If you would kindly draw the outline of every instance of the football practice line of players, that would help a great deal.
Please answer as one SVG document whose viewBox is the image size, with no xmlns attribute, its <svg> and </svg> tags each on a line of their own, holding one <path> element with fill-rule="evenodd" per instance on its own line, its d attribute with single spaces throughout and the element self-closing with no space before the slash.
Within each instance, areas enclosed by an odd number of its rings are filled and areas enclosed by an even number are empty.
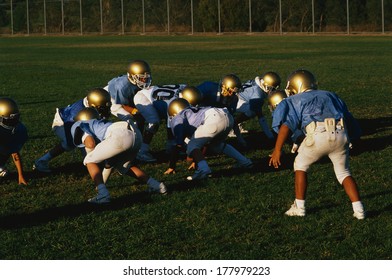
<svg viewBox="0 0 392 280">
<path fill-rule="evenodd" d="M 148 175 L 135 164 L 139 162 L 156 162 L 150 150 L 150 144 L 159 127 L 162 120 L 166 120 L 167 139 L 166 148 L 170 167 L 163 174 L 173 174 L 180 154 L 184 149 L 196 172 L 186 180 L 201 180 L 209 177 L 212 172 L 205 158 L 206 149 L 215 153 L 222 153 L 236 160 L 236 168 L 253 169 L 253 162 L 225 141 L 230 133 L 237 137 L 239 144 L 247 145 L 240 132 L 247 133 L 241 127 L 242 122 L 257 116 L 260 127 L 268 138 L 275 139 L 261 109 L 266 98 L 272 115 L 272 129 L 277 134 L 274 149 L 270 156 L 269 165 L 279 169 L 283 145 L 290 139 L 293 144 L 292 153 L 298 152 L 294 161 L 295 181 L 295 199 L 290 209 L 284 213 L 289 216 L 306 216 L 305 201 L 307 186 L 307 172 L 310 166 L 324 156 L 328 156 L 333 164 L 335 175 L 351 201 L 355 218 L 364 219 L 366 215 L 356 183 L 349 169 L 349 151 L 350 141 L 358 139 L 361 133 L 360 127 L 342 100 L 334 93 L 318 89 L 316 77 L 310 72 L 302 69 L 294 71 L 288 78 L 285 90 L 279 90 L 281 80 L 276 72 L 267 72 L 260 77 L 242 83 L 236 74 L 225 75 L 219 82 L 205 81 L 195 87 L 184 84 L 177 85 L 151 86 L 152 76 L 149 64 L 142 60 L 134 60 L 129 64 L 127 73 L 110 80 L 107 87 L 90 89 L 85 98 L 65 107 L 56 109 L 52 129 L 61 141 L 33 163 L 33 169 L 50 174 L 49 162 L 54 158 L 77 147 L 85 154 L 83 162 L 95 185 L 97 195 L 87 201 L 96 204 L 110 203 L 110 196 L 106 183 L 113 168 L 123 175 L 129 175 L 148 185 L 148 191 L 167 194 L 166 186 Z M 0 177 L 8 175 L 6 164 L 11 155 L 17 170 L 19 184 L 27 185 L 24 175 L 20 151 L 27 140 L 27 129 L 20 121 L 19 109 L 14 99 L 0 97 Z M 110 113 L 119 119 L 114 122 L 109 121 Z"/>
</svg>

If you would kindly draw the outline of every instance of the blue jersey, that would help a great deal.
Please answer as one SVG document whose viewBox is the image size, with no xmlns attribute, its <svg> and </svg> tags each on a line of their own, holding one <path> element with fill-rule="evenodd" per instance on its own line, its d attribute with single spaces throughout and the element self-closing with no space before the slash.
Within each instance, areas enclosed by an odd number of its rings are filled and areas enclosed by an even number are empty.
<svg viewBox="0 0 392 280">
<path fill-rule="evenodd" d="M 170 126 L 175 137 L 177 145 L 183 145 L 185 137 L 191 138 L 197 128 L 204 123 L 205 116 L 205 112 L 212 107 L 191 107 L 183 110 L 178 114 L 172 118 L 170 122 Z"/>
<path fill-rule="evenodd" d="M 81 148 L 85 146 L 84 145 L 83 143 L 80 144 L 75 141 L 76 134 L 78 133 L 78 130 L 82 132 L 81 136 L 85 133 L 93 137 L 96 143 L 103 141 L 107 130 L 110 125 L 113 123 L 105 120 L 98 120 L 94 119 L 92 120 L 82 121 L 78 121 L 73 124 L 71 130 L 72 137 L 74 140 L 76 146 Z"/>
<path fill-rule="evenodd" d="M 121 76 L 114 78 L 108 82 L 108 91 L 115 103 L 116 104 L 126 105 L 128 106 L 135 107 L 135 105 L 133 99 L 136 94 L 140 89 L 140 88 L 130 82 L 127 75 L 121 75 Z"/>
<path fill-rule="evenodd" d="M 26 142 L 28 138 L 27 130 L 25 126 L 20 122 L 19 122 L 16 127 L 12 130 L 10 130 L 0 126 L 0 154 L 3 155 L 10 155 L 10 154 L 19 152 L 23 146 Z"/>
<path fill-rule="evenodd" d="M 312 122 L 323 122 L 325 118 L 343 119 L 345 127 L 348 131 L 349 137 L 352 139 L 358 139 L 361 134 L 361 129 L 356 121 L 348 110 L 346 104 L 334 93 L 321 90 L 313 90 L 288 97 L 280 102 L 275 111 L 273 117 L 272 127 L 278 134 L 279 128 L 282 124 L 287 125 L 293 133 L 298 129 L 301 129 L 305 134 L 305 127 Z"/>
<path fill-rule="evenodd" d="M 64 123 L 70 122 L 74 122 L 74 117 L 83 109 L 87 107 L 84 104 L 84 99 L 82 99 L 64 108 L 59 108 L 59 112 L 60 116 Z"/>
<path fill-rule="evenodd" d="M 242 84 L 242 90 L 238 95 L 239 99 L 243 100 L 244 102 L 249 104 L 250 110 L 257 114 L 261 114 L 262 112 L 262 107 L 264 103 L 264 101 L 267 96 L 267 95 L 260 87 L 253 78 L 252 80 L 249 80 Z"/>
<path fill-rule="evenodd" d="M 220 95 L 220 92 L 219 83 L 208 81 L 206 81 L 196 87 L 202 92 L 202 95 L 203 99 L 200 105 L 201 106 L 209 106 L 218 108 L 222 108 L 226 107 L 228 110 L 232 115 L 235 113 L 238 100 L 238 96 L 234 95 L 230 97 L 225 97 Z"/>
</svg>

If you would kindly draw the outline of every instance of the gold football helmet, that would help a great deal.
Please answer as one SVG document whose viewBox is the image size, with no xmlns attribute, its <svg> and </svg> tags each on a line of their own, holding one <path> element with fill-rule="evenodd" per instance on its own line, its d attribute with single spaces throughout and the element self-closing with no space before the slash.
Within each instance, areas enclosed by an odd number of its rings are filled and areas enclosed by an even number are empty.
<svg viewBox="0 0 392 280">
<path fill-rule="evenodd" d="M 187 86 L 180 92 L 179 97 L 182 98 L 183 98 L 189 102 L 189 104 L 193 106 L 197 106 L 202 100 L 202 92 L 197 88 L 193 86 Z"/>
<path fill-rule="evenodd" d="M 111 111 L 110 109 L 112 104 L 111 101 L 111 97 L 110 95 L 105 89 L 101 88 L 94 88 L 88 92 L 87 96 L 88 106 L 93 107 L 97 110 L 101 117 L 106 118 L 110 116 Z"/>
<path fill-rule="evenodd" d="M 286 91 L 287 96 L 298 94 L 304 92 L 308 90 L 314 90 L 318 87 L 316 78 L 315 77 L 312 73 L 307 70 L 300 69 L 295 71 L 288 77 Z"/>
<path fill-rule="evenodd" d="M 145 89 L 150 87 L 152 81 L 151 70 L 149 64 L 143 60 L 134 60 L 129 64 L 128 69 L 128 77 L 131 83 L 137 86 L 141 89 Z"/>
<path fill-rule="evenodd" d="M 16 103 L 13 99 L 4 97 L 5 98 L 0 98 L 0 126 L 1 126 L 7 129 L 12 130 L 16 127 L 19 121 L 20 115 L 20 113 L 18 107 Z"/>
<path fill-rule="evenodd" d="M 170 117 L 174 117 L 175 116 L 183 110 L 189 107 L 190 107 L 190 103 L 185 99 L 183 98 L 179 98 L 170 102 L 169 106 L 168 107 L 168 114 Z"/>
<path fill-rule="evenodd" d="M 283 90 L 273 90 L 268 96 L 268 106 L 271 112 L 275 110 L 277 106 L 283 99 L 287 98 L 286 92 Z"/>
<path fill-rule="evenodd" d="M 224 76 L 220 82 L 220 87 L 219 87 L 221 91 L 221 95 L 225 97 L 228 96 L 232 96 L 238 93 L 239 93 L 240 90 L 242 85 L 240 80 L 239 77 L 234 74 L 229 74 L 225 76 Z"/>
<path fill-rule="evenodd" d="M 259 81 L 259 85 L 264 92 L 268 94 L 274 90 L 278 89 L 281 83 L 281 79 L 279 75 L 275 72 L 270 71 L 265 73 L 261 76 Z"/>
<path fill-rule="evenodd" d="M 74 121 L 85 121 L 95 119 L 100 119 L 100 115 L 98 111 L 93 107 L 88 107 L 84 108 L 75 116 Z"/>
</svg>

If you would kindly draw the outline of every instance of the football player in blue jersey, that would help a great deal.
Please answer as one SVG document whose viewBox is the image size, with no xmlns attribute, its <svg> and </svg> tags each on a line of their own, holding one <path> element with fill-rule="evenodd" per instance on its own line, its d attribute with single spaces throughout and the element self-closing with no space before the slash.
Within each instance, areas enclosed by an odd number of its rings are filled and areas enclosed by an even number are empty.
<svg viewBox="0 0 392 280">
<path fill-rule="evenodd" d="M 234 128 L 233 133 L 229 134 L 229 138 L 236 136 L 239 141 L 242 145 L 246 145 L 240 133 L 244 133 L 248 132 L 241 126 L 243 122 L 255 117 L 257 117 L 260 126 L 267 137 L 272 140 L 274 137 L 266 120 L 262 111 L 264 101 L 271 92 L 279 88 L 281 81 L 280 76 L 275 72 L 267 72 L 260 76 L 250 80 L 249 80 L 242 84 L 242 90 L 238 94 L 238 99 L 235 117 L 234 116 L 235 121 L 238 125 L 239 129 Z"/>
<path fill-rule="evenodd" d="M 76 122 L 71 126 L 71 132 L 74 145 L 80 148 L 85 148 L 87 154 L 83 162 L 87 169 L 95 185 L 97 192 L 96 196 L 88 200 L 90 203 L 101 204 L 110 202 L 110 195 L 106 186 L 106 182 L 111 172 L 105 172 L 105 168 L 108 171 L 114 168 L 122 175 L 128 175 L 134 177 L 143 183 L 146 183 L 149 187 L 149 191 L 163 194 L 167 192 L 166 186 L 162 183 L 149 176 L 143 171 L 132 163 L 136 156 L 140 148 L 142 140 L 142 136 L 139 130 L 132 120 L 113 122 L 115 123 L 100 119 L 96 112 L 94 116 L 94 108 L 84 108 L 75 118 Z M 106 163 L 103 169 L 101 163 Z"/>
<path fill-rule="evenodd" d="M 353 216 L 358 219 L 365 219 L 365 211 L 361 201 L 357 185 L 349 169 L 349 148 L 350 140 L 358 139 L 361 134 L 361 129 L 343 101 L 334 93 L 318 89 L 316 78 L 310 71 L 300 69 L 293 72 L 288 78 L 286 89 L 289 97 L 281 101 L 274 112 L 272 127 L 278 134 L 276 143 L 269 162 L 270 166 L 277 168 L 282 164 L 280 160 L 283 145 L 286 140 L 297 128 L 301 128 L 306 136 L 299 148 L 294 164 L 295 178 L 295 200 L 290 209 L 284 213 L 289 216 L 306 216 L 305 202 L 307 187 L 307 173 L 310 166 L 324 156 L 328 156 L 332 162 L 337 180 L 341 184 L 352 203 Z"/>
<path fill-rule="evenodd" d="M 227 108 L 227 109 L 231 115 L 234 115 L 237 106 L 238 98 L 238 94 L 242 86 L 241 81 L 237 75 L 233 74 L 228 74 L 221 79 L 219 83 L 214 82 L 210 81 L 206 81 L 197 86 L 202 94 L 202 100 L 200 106 L 204 107 L 209 106 L 217 108 Z"/>
<path fill-rule="evenodd" d="M 151 85 L 152 79 L 151 70 L 149 64 L 143 60 L 134 60 L 129 63 L 126 74 L 114 78 L 109 81 L 107 86 L 104 89 L 108 91 L 112 99 L 112 104 L 111 113 L 121 120 L 127 120 L 131 118 L 135 120 L 138 123 L 139 129 L 142 129 L 143 122 L 138 119 L 138 112 L 134 103 L 134 97 L 139 90 L 144 89 L 148 89 Z"/>
<path fill-rule="evenodd" d="M 20 151 L 28 138 L 27 129 L 20 120 L 20 112 L 16 103 L 12 98 L 2 97 L 0 99 L 0 177 L 5 177 L 8 173 L 6 166 L 8 160 L 11 156 L 14 162 L 18 175 L 18 184 L 28 185 L 24 177 L 23 170 L 22 159 L 20 153 Z"/>
<path fill-rule="evenodd" d="M 179 98 L 174 100 L 169 104 L 168 113 L 171 118 L 170 125 L 176 140 L 176 146 L 171 155 L 169 167 L 165 172 L 165 174 L 175 173 L 176 164 L 180 150 L 184 147 L 185 139 L 189 139 L 186 150 L 188 156 L 193 159 L 197 166 L 195 173 L 191 176 L 187 177 L 188 180 L 197 180 L 207 178 L 211 171 L 205 158 L 202 152 L 203 147 L 207 146 L 213 152 L 218 153 L 222 153 L 233 158 L 237 161 L 237 167 L 244 168 L 249 168 L 253 167 L 252 161 L 244 156 L 229 144 L 224 143 L 227 136 L 233 125 L 233 118 L 226 108 L 204 107 L 192 107 L 186 99 Z"/>
<path fill-rule="evenodd" d="M 167 107 L 171 100 L 178 98 L 179 94 L 186 86 L 185 84 L 178 84 L 176 85 L 168 85 L 154 86 L 138 91 L 134 98 L 135 105 L 138 111 L 143 117 L 146 123 L 144 130 L 143 141 L 140 151 L 137 156 L 137 160 L 144 162 L 155 162 L 156 160 L 150 152 L 150 144 L 160 125 L 161 120 L 168 120 Z M 171 142 L 172 137 L 170 128 L 168 126 L 167 129 L 168 141 L 166 147 L 169 152 L 171 148 Z"/>
<path fill-rule="evenodd" d="M 271 112 L 273 118 L 273 116 L 274 112 L 276 108 L 283 99 L 287 98 L 287 96 L 286 91 L 282 89 L 277 89 L 279 90 L 273 90 L 268 96 L 268 106 Z M 305 137 L 301 129 L 297 129 L 292 133 L 291 137 L 292 143 L 293 143 L 291 151 L 293 154 L 297 152 L 299 146 Z"/>
<path fill-rule="evenodd" d="M 111 98 L 108 92 L 102 88 L 95 88 L 90 90 L 85 98 L 79 100 L 72 104 L 62 108 L 57 108 L 52 125 L 53 132 L 57 135 L 61 142 L 59 143 L 41 157 L 34 162 L 33 169 L 35 170 L 48 173 L 52 171 L 49 167 L 49 161 L 67 151 L 72 151 L 75 147 L 71 138 L 70 129 L 74 121 L 75 116 L 83 109 L 87 107 L 95 107 L 102 118 L 110 118 Z"/>
</svg>

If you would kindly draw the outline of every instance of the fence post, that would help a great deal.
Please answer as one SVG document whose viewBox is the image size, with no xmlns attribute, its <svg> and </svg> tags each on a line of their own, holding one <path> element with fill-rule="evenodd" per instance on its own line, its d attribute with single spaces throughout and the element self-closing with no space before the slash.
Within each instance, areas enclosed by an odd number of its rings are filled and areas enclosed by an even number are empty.
<svg viewBox="0 0 392 280">
<path fill-rule="evenodd" d="M 384 23 L 385 25 L 384 20 L 384 0 L 381 0 L 381 6 L 382 20 L 382 34 L 384 34 Z"/>
<path fill-rule="evenodd" d="M 193 35 L 194 31 L 193 15 L 193 0 L 191 0 L 191 35 Z"/>
<path fill-rule="evenodd" d="M 26 0 L 26 14 L 27 30 L 27 35 L 29 35 L 29 2 L 30 1 Z"/>
<path fill-rule="evenodd" d="M 347 16 L 346 16 L 347 18 L 347 34 L 351 33 L 350 32 L 349 16 L 349 0 L 346 0 L 346 6 L 347 6 L 346 8 L 347 12 L 346 10 Z"/>
<path fill-rule="evenodd" d="M 83 35 L 83 22 L 82 7 L 82 0 L 79 0 L 80 12 L 80 34 Z"/>
<path fill-rule="evenodd" d="M 218 34 L 221 34 L 221 26 L 220 11 L 220 0 L 218 0 Z"/>
<path fill-rule="evenodd" d="M 46 0 L 44 0 L 44 6 L 43 4 L 44 8 L 43 6 L 44 10 L 44 35 L 47 35 L 47 29 L 46 14 Z"/>
<path fill-rule="evenodd" d="M 249 33 L 252 33 L 252 14 L 251 16 L 252 11 L 251 4 L 251 0 L 249 0 Z"/>
<path fill-rule="evenodd" d="M 62 35 L 64 35 L 64 29 L 65 31 L 64 24 L 64 0 L 61 0 L 61 11 L 62 27 Z"/>
<path fill-rule="evenodd" d="M 314 0 L 312 0 L 312 32 L 314 35 L 315 31 L 315 13 Z"/>
<path fill-rule="evenodd" d="M 121 12 L 122 28 L 122 33 L 120 34 L 124 35 L 124 4 L 123 0 L 121 0 Z"/>
<path fill-rule="evenodd" d="M 145 17 L 144 4 L 144 0 L 142 0 L 142 33 L 144 36 L 145 32 Z"/>
<path fill-rule="evenodd" d="M 167 30 L 169 36 L 170 33 L 170 9 L 169 0 L 167 0 Z"/>
<path fill-rule="evenodd" d="M 279 12 L 280 28 L 280 35 L 282 35 L 282 5 L 281 0 L 279 0 Z"/>
</svg>

